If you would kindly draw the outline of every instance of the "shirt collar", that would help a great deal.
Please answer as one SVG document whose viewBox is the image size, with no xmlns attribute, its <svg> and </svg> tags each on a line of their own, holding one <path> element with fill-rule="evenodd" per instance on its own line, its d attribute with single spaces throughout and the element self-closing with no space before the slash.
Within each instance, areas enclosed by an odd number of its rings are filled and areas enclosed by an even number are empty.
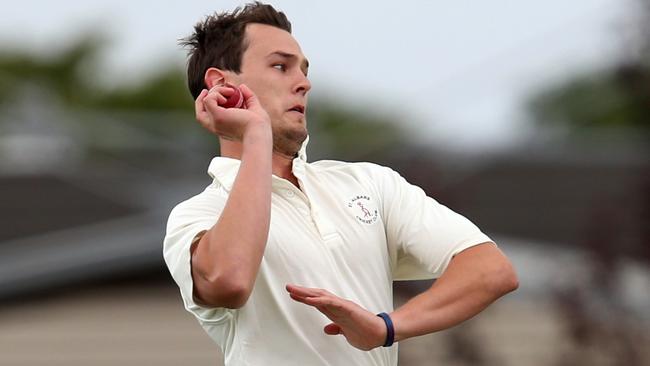
<svg viewBox="0 0 650 366">
<path fill-rule="evenodd" d="M 307 161 L 307 157 L 306 150 L 309 140 L 309 135 L 308 135 L 302 145 L 299 151 L 298 152 L 298 157 L 302 162 L 306 163 Z"/>
<path fill-rule="evenodd" d="M 217 157 L 213 158 L 208 168 L 208 174 L 220 184 L 229 191 L 231 189 L 239 169 L 241 161 L 238 159 L 217 156 Z M 307 161 L 306 149 L 309 141 L 309 137 L 308 135 L 293 161 L 292 171 L 296 174 L 296 169 L 302 169 L 302 167 Z"/>
</svg>

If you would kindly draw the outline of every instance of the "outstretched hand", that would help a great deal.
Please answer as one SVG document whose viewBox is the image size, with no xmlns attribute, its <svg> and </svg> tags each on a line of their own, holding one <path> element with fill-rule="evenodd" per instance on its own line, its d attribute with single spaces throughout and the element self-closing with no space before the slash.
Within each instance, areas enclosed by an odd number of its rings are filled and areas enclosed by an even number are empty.
<svg viewBox="0 0 650 366">
<path fill-rule="evenodd" d="M 359 349 L 367 351 L 384 344 L 387 332 L 385 323 L 381 318 L 351 301 L 339 297 L 323 289 L 309 288 L 293 285 L 287 285 L 286 289 L 292 299 L 315 308 L 333 322 L 324 327 L 324 332 L 329 335 L 343 335 L 350 344 Z"/>
</svg>

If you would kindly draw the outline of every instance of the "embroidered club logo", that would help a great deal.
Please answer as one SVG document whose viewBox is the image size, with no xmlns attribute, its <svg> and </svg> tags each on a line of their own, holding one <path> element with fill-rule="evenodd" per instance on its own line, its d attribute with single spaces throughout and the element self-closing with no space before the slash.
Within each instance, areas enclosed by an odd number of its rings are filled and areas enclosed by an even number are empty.
<svg viewBox="0 0 650 366">
<path fill-rule="evenodd" d="M 357 195 L 348 201 L 347 206 L 353 213 L 356 219 L 361 222 L 365 224 L 372 224 L 376 222 L 378 218 L 378 211 L 376 206 L 369 196 L 363 195 Z"/>
</svg>

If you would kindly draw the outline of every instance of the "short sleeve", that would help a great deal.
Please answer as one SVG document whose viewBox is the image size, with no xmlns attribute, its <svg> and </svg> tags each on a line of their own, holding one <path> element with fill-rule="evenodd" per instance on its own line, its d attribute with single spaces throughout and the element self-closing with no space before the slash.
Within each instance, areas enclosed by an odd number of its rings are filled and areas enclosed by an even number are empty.
<svg viewBox="0 0 650 366">
<path fill-rule="evenodd" d="M 200 239 L 201 235 L 215 224 L 225 205 L 226 197 L 222 196 L 217 185 L 211 185 L 201 193 L 177 205 L 170 213 L 163 245 L 163 254 L 165 262 L 174 280 L 179 287 L 186 310 L 193 314 L 201 323 L 208 324 L 219 323 L 227 319 L 232 310 L 224 308 L 206 308 L 195 303 L 193 296 L 193 282 L 191 272 L 191 244 Z"/>
<path fill-rule="evenodd" d="M 463 250 L 472 246 L 493 241 L 468 219 L 427 196 L 422 189 L 409 183 L 396 172 L 389 168 L 376 166 L 375 179 L 380 195 L 382 215 L 384 222 L 389 251 L 393 265 L 393 276 L 395 280 L 408 280 L 438 278 L 444 271 L 453 257 Z"/>
</svg>

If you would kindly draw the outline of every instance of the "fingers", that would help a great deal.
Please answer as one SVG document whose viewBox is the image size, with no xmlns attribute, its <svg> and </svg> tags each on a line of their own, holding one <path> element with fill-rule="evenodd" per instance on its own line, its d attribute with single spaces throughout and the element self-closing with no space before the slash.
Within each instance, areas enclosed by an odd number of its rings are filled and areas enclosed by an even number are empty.
<svg viewBox="0 0 650 366">
<path fill-rule="evenodd" d="M 250 88 L 243 84 L 238 87 L 233 84 L 226 85 L 214 85 L 210 90 L 203 89 L 195 102 L 195 110 L 197 119 L 204 120 L 212 114 L 213 117 L 219 113 L 221 106 L 227 102 L 228 97 L 232 96 L 236 92 L 233 88 L 238 88 L 242 93 L 247 110 L 248 109 L 258 110 L 262 108 L 258 99 Z"/>
<path fill-rule="evenodd" d="M 195 101 L 195 112 L 197 121 L 205 128 L 210 131 L 215 132 L 213 127 L 210 121 L 210 117 L 211 113 L 207 110 L 206 105 L 206 97 L 209 92 L 207 89 L 203 89 Z"/>
<path fill-rule="evenodd" d="M 291 298 L 299 302 L 304 303 L 308 305 L 315 306 L 328 306 L 334 304 L 333 299 L 335 296 L 324 290 L 316 288 L 310 288 L 287 284 L 286 288 Z"/>
<path fill-rule="evenodd" d="M 234 89 L 238 86 L 216 85 L 208 90 L 204 89 L 197 97 L 195 103 L 196 120 L 205 128 L 212 133 L 221 137 L 233 140 L 240 141 L 247 130 L 247 126 L 251 123 L 257 124 L 270 129 L 271 124 L 268 114 L 259 103 L 251 90 L 245 86 L 241 90 L 241 95 L 245 92 L 248 97 L 247 105 L 255 107 L 247 110 L 249 108 L 225 108 L 223 107 L 231 97 L 240 92 Z"/>
<path fill-rule="evenodd" d="M 238 87 L 242 93 L 243 94 L 247 110 L 248 109 L 254 109 L 260 107 L 261 107 L 261 105 L 257 97 L 250 88 L 245 85 L 246 84 L 242 84 Z"/>
<path fill-rule="evenodd" d="M 305 287 L 288 284 L 286 288 L 291 298 L 296 301 L 313 307 L 326 316 L 332 322 L 324 326 L 323 330 L 326 335 L 343 335 L 352 346 L 365 351 L 372 349 L 382 344 L 385 339 L 385 325 L 382 319 L 352 301 L 341 298 L 323 289 Z"/>
<path fill-rule="evenodd" d="M 227 100 L 227 98 L 235 93 L 235 91 L 232 87 L 228 86 L 218 85 L 216 85 L 210 89 L 208 93 L 208 95 L 213 97 L 221 104 L 225 103 Z"/>
<path fill-rule="evenodd" d="M 330 293 L 325 290 L 317 288 L 312 288 L 304 287 L 290 284 L 286 284 L 286 289 L 289 293 L 304 297 L 314 297 L 318 296 L 331 295 Z"/>
<path fill-rule="evenodd" d="M 225 104 L 228 97 L 234 94 L 235 92 L 231 87 L 220 85 L 215 85 L 204 95 L 202 99 L 203 107 L 207 114 L 212 117 L 213 120 L 219 120 L 218 116 L 225 110 L 221 105 Z M 210 121 L 205 122 L 209 123 Z"/>
<path fill-rule="evenodd" d="M 226 86 L 216 85 L 209 90 L 203 89 L 197 98 L 195 103 L 197 107 L 197 113 L 201 104 L 205 104 L 206 101 L 212 99 L 216 101 L 218 105 L 227 102 L 227 97 L 232 95 L 235 91 L 231 88 Z"/>
<path fill-rule="evenodd" d="M 218 106 L 219 107 L 227 102 L 227 98 L 235 93 L 233 89 L 229 87 L 216 85 L 208 91 L 207 95 L 204 98 L 204 105 L 206 102 L 213 107 L 212 109 L 213 113 L 215 110 L 214 108 Z"/>
<path fill-rule="evenodd" d="M 255 95 L 250 88 L 249 88 L 244 84 L 240 84 L 239 88 L 246 99 L 254 98 L 255 96 Z"/>
<path fill-rule="evenodd" d="M 206 113 L 204 106 L 204 99 L 208 92 L 207 89 L 203 89 L 195 101 L 195 112 L 198 119 L 200 115 Z"/>
<path fill-rule="evenodd" d="M 325 297 L 313 297 L 305 296 L 305 297 L 293 294 L 290 294 L 290 297 L 296 301 L 312 306 L 317 307 L 331 307 L 334 309 L 340 308 L 343 306 L 337 303 L 334 299 Z"/>
<path fill-rule="evenodd" d="M 224 96 L 230 96 L 235 92 L 231 88 L 216 86 L 209 90 L 203 89 L 195 101 L 195 111 L 197 119 L 201 122 L 204 122 L 209 117 L 208 113 L 210 112 L 206 106 L 208 104 L 210 104 L 213 109 L 227 101 L 227 98 Z M 212 101 L 217 103 L 210 103 Z"/>
<path fill-rule="evenodd" d="M 291 294 L 290 295 L 291 298 L 296 301 L 304 304 L 309 305 L 315 308 L 328 318 L 333 321 L 339 321 L 343 312 L 339 311 L 342 309 L 342 305 L 333 303 L 331 300 L 321 298 L 307 297 L 301 297 Z"/>
<path fill-rule="evenodd" d="M 330 293 L 323 289 L 302 287 L 288 284 L 286 288 L 291 298 L 296 301 L 301 303 L 315 307 L 322 313 L 332 320 L 339 316 L 347 312 L 345 308 L 348 301 Z"/>
</svg>

